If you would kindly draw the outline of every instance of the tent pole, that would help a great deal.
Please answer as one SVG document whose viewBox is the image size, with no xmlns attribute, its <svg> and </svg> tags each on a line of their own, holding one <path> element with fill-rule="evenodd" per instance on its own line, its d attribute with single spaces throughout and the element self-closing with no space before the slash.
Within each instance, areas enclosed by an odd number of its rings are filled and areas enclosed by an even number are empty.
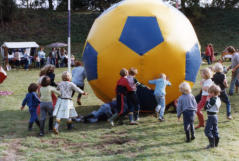
<svg viewBox="0 0 239 161">
<path fill-rule="evenodd" d="M 68 0 L 68 72 L 72 73 L 71 72 L 71 0 Z"/>
</svg>

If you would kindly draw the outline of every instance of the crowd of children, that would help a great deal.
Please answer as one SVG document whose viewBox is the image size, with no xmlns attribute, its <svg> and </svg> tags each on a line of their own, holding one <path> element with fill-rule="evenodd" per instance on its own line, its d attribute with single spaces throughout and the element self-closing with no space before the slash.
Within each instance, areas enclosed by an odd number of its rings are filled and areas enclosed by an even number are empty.
<svg viewBox="0 0 239 161">
<path fill-rule="evenodd" d="M 44 127 L 47 114 L 49 115 L 49 131 L 53 130 L 55 134 L 59 134 L 59 128 L 61 119 L 67 119 L 67 127 L 70 131 L 72 128 L 72 121 L 95 122 L 101 119 L 108 120 L 113 127 L 117 120 L 120 124 L 124 117 L 128 115 L 130 125 L 137 125 L 139 122 L 140 103 L 136 93 L 138 87 L 143 85 L 137 81 L 136 76 L 138 72 L 136 68 L 131 68 L 128 70 L 124 68 L 120 70 L 120 76 L 121 76 L 116 85 L 116 100 L 102 105 L 98 111 L 94 111 L 90 114 L 86 116 L 77 118 L 78 115 L 74 107 L 72 99 L 74 92 L 78 92 L 77 104 L 81 105 L 81 95 L 87 95 L 87 93 L 83 91 L 84 87 L 84 80 L 86 76 L 84 68 L 80 62 L 76 62 L 76 67 L 73 71 L 73 80 L 69 72 L 63 72 L 62 77 L 62 82 L 57 84 L 55 81 L 54 66 L 52 65 L 45 66 L 41 71 L 38 83 L 31 83 L 28 88 L 28 92 L 24 100 L 23 99 L 21 110 L 23 110 L 26 103 L 29 107 L 30 117 L 28 129 L 31 130 L 34 122 L 40 127 L 40 136 L 44 136 Z M 200 83 L 201 87 L 201 92 L 196 98 L 192 95 L 189 83 L 183 82 L 180 84 L 179 89 L 182 94 L 178 99 L 177 108 L 177 116 L 179 121 L 182 114 L 183 116 L 184 128 L 186 136 L 186 142 L 189 142 L 195 139 L 195 134 L 194 129 L 205 127 L 204 131 L 209 141 L 207 148 L 217 147 L 219 142 L 218 125 L 218 119 L 217 114 L 221 105 L 221 101 L 226 103 L 227 119 L 231 120 L 231 104 L 225 89 L 228 87 L 227 79 L 225 73 L 229 70 L 224 70 L 223 63 L 219 62 L 210 68 L 205 68 L 200 71 L 201 77 L 202 79 Z M 158 116 L 159 121 L 165 121 L 164 117 L 165 105 L 166 87 L 171 85 L 171 84 L 167 76 L 162 72 L 158 78 L 147 83 L 155 85 L 154 96 L 157 103 L 155 110 Z M 237 70 L 239 66 L 235 63 L 239 64 L 239 55 L 236 53 L 234 65 L 232 66 L 233 72 L 237 74 Z M 202 110 L 204 108 L 207 112 L 207 121 L 205 126 Z M 195 114 L 197 115 L 199 122 L 198 126 L 194 127 Z M 40 114 L 40 118 L 38 121 L 37 108 L 39 106 Z M 53 126 L 53 117 L 57 118 L 56 119 L 54 127 Z M 58 95 L 57 102 L 54 101 L 55 95 Z"/>
<path fill-rule="evenodd" d="M 69 130 L 72 129 L 72 119 L 78 116 L 77 112 L 76 112 L 72 101 L 73 91 L 86 95 L 86 93 L 79 88 L 73 83 L 71 81 L 71 74 L 68 72 L 63 72 L 62 77 L 62 81 L 58 85 L 54 81 L 55 77 L 54 70 L 54 65 L 47 65 L 41 69 L 40 76 L 39 81 L 38 79 L 38 84 L 34 83 L 31 83 L 28 88 L 28 92 L 24 100 L 23 100 L 21 109 L 22 111 L 27 103 L 29 110 L 31 116 L 29 122 L 29 130 L 31 130 L 34 122 L 39 126 L 40 130 L 39 136 L 44 136 L 44 132 L 45 122 L 47 115 L 49 115 L 49 131 L 55 130 L 53 131 L 58 135 L 59 131 L 60 119 L 67 119 L 67 126 Z M 57 117 L 56 118 L 56 122 L 53 128 L 53 116 Z M 40 122 L 38 119 L 37 110 L 39 110 L 40 116 Z M 54 94 L 58 95 L 57 101 L 55 103 L 56 99 Z"/>
</svg>

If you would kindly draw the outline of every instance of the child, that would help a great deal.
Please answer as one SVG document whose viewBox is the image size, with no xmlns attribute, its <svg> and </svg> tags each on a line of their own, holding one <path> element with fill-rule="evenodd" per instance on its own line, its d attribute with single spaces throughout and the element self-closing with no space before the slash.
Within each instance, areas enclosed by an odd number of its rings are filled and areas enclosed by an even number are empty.
<svg viewBox="0 0 239 161">
<path fill-rule="evenodd" d="M 72 71 L 72 82 L 78 87 L 83 90 L 84 90 L 84 81 L 86 77 L 86 74 L 84 66 L 83 67 L 80 61 L 76 61 L 75 63 L 75 67 Z M 82 97 L 81 93 L 79 93 L 77 99 L 77 104 L 80 105 L 81 105 L 81 95 Z M 73 97 L 74 95 L 74 91 L 72 96 Z"/>
<path fill-rule="evenodd" d="M 57 87 L 57 85 L 54 80 L 55 78 L 55 72 L 54 74 L 55 66 L 53 65 L 47 65 L 46 68 L 46 77 L 47 75 L 50 79 L 50 85 L 54 87 Z"/>
<path fill-rule="evenodd" d="M 197 114 L 199 122 L 199 125 L 195 127 L 197 129 L 201 127 L 204 127 L 204 120 L 203 113 L 201 111 L 203 108 L 208 98 L 208 89 L 213 83 L 211 79 L 211 70 L 208 68 L 206 68 L 201 71 L 202 82 L 201 80 L 202 90 L 202 94 L 201 99 L 198 104 L 197 109 Z"/>
<path fill-rule="evenodd" d="M 39 68 L 40 68 L 40 57 L 37 55 L 35 58 L 36 63 L 36 67 Z"/>
<path fill-rule="evenodd" d="M 130 91 L 132 91 L 132 88 L 131 88 L 129 83 L 126 77 L 127 77 L 128 73 L 128 70 L 124 68 L 120 70 L 120 74 L 121 78 L 118 80 L 116 88 L 116 92 L 117 108 L 117 112 L 109 119 L 108 120 L 113 127 L 114 125 L 114 120 L 115 120 L 120 117 L 121 119 L 123 116 L 125 115 L 123 115 L 125 111 L 124 106 L 125 108 L 124 103 L 124 96 L 127 96 L 127 93 Z"/>
<path fill-rule="evenodd" d="M 163 72 L 161 75 L 160 73 L 160 78 L 154 80 L 150 80 L 149 83 L 150 84 L 155 84 L 155 86 L 154 95 L 158 105 L 157 104 L 156 110 L 158 114 L 159 112 L 159 116 L 158 118 L 160 122 L 164 121 L 165 102 L 165 97 L 166 93 L 165 88 L 166 90 L 166 86 L 171 86 L 171 84 L 166 78 L 166 76 Z"/>
<path fill-rule="evenodd" d="M 136 79 L 135 77 L 138 72 L 137 69 L 133 68 L 130 68 L 129 71 L 129 76 L 128 74 L 127 79 L 131 88 L 133 88 L 131 89 L 133 90 L 128 92 L 128 97 L 127 95 L 128 99 L 127 100 L 129 108 L 129 115 L 130 123 L 131 125 L 136 124 L 138 123 L 136 121 L 140 120 L 139 119 L 139 113 L 140 107 L 136 92 L 137 88 L 136 85 L 140 84 L 139 83 Z M 133 113 L 134 115 L 134 119 L 136 120 L 134 122 L 133 117 Z"/>
<path fill-rule="evenodd" d="M 54 127 L 54 131 L 56 135 L 57 133 L 58 135 L 59 131 L 60 120 L 63 118 L 68 120 L 67 124 L 68 128 L 68 130 L 71 130 L 72 128 L 72 118 L 74 118 L 78 116 L 78 115 L 73 104 L 72 97 L 73 90 L 84 95 L 87 95 L 87 93 L 86 93 L 76 86 L 74 83 L 70 82 L 71 81 L 71 77 L 70 73 L 65 71 L 62 75 L 62 79 L 63 81 L 59 83 L 57 88 L 59 89 L 61 94 L 60 98 L 58 98 L 53 114 L 53 116 L 56 116 L 56 123 Z"/>
<path fill-rule="evenodd" d="M 106 103 L 100 106 L 100 108 L 96 111 L 94 111 L 87 115 L 82 118 L 78 119 L 74 119 L 78 122 L 91 123 L 93 123 L 101 121 L 105 121 L 109 118 L 112 117 L 113 114 L 117 112 L 117 103 L 116 99 L 114 99 L 111 101 L 112 102 Z M 127 107 L 123 107 L 126 109 L 128 108 L 126 103 L 123 104 Z M 123 100 L 126 101 L 126 99 Z"/>
<path fill-rule="evenodd" d="M 22 104 L 21 110 L 23 110 L 25 105 L 27 104 L 28 108 L 29 106 L 30 118 L 28 128 L 29 131 L 33 130 L 32 129 L 33 123 L 35 122 L 40 128 L 40 123 L 37 116 L 37 107 L 40 103 L 40 100 L 37 95 L 36 92 L 38 88 L 38 85 L 34 83 L 31 83 L 28 88 L 28 94 L 27 92 L 26 96 L 23 101 Z"/>
<path fill-rule="evenodd" d="M 53 130 L 53 114 L 52 116 L 53 111 L 52 96 L 51 96 L 53 92 L 58 95 L 60 95 L 60 92 L 55 89 L 54 87 L 50 86 L 50 84 L 51 82 L 49 77 L 48 76 L 44 76 L 41 82 L 41 86 L 39 94 L 41 102 L 40 105 L 40 136 L 44 136 L 44 129 L 46 117 L 47 113 L 49 116 L 49 130 Z"/>
<path fill-rule="evenodd" d="M 221 107 L 221 102 L 219 97 L 220 91 L 221 91 L 219 86 L 212 84 L 208 90 L 210 98 L 207 102 L 205 106 L 205 110 L 207 111 L 208 118 L 205 129 L 205 134 L 208 138 L 209 142 L 209 144 L 207 147 L 207 149 L 212 148 L 216 146 L 217 147 L 219 142 L 218 125 L 218 119 L 217 114 L 219 111 L 220 105 Z"/>
<path fill-rule="evenodd" d="M 186 82 L 184 82 L 180 84 L 179 88 L 182 93 L 178 100 L 177 111 L 177 116 L 179 121 L 180 119 L 180 117 L 183 112 L 183 114 L 184 128 L 186 136 L 186 142 L 190 142 L 190 141 L 195 139 L 194 132 L 194 119 L 195 113 L 197 110 L 197 104 L 195 98 L 191 93 L 191 89 L 190 85 Z M 191 139 L 190 136 L 190 132 L 191 134 Z"/>
<path fill-rule="evenodd" d="M 221 88 L 221 92 L 219 96 L 221 100 L 222 101 L 226 104 L 227 112 L 227 117 L 230 121 L 232 119 L 231 112 L 231 108 L 230 101 L 226 92 L 225 88 L 229 87 L 228 86 L 228 85 L 227 81 L 226 76 L 223 72 L 223 68 L 222 64 L 218 63 L 216 63 L 214 67 L 215 72 L 216 72 L 213 76 L 212 81 Z"/>
</svg>

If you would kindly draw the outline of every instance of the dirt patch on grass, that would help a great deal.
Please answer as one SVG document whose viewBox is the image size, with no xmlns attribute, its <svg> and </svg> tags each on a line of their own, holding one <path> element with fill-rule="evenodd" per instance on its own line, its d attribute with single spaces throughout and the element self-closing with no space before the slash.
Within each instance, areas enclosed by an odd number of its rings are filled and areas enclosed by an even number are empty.
<svg viewBox="0 0 239 161">
<path fill-rule="evenodd" d="M 16 139 L 12 140 L 11 141 L 8 145 L 8 149 L 7 150 L 3 152 L 4 156 L 5 157 L 0 158 L 0 160 L 5 161 L 12 161 L 17 160 L 17 156 L 18 150 L 21 145 L 20 144 L 20 140 Z"/>
<path fill-rule="evenodd" d="M 116 144 L 120 145 L 128 143 L 132 141 L 136 141 L 128 138 L 117 137 L 113 137 L 113 138 L 103 141 L 103 144 L 107 144 L 105 145 L 110 144 Z"/>
</svg>

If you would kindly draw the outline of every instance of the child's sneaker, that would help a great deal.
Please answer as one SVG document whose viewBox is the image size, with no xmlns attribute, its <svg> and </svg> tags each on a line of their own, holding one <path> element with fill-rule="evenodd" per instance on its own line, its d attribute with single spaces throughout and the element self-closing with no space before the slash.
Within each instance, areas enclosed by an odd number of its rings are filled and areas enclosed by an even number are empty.
<svg viewBox="0 0 239 161">
<path fill-rule="evenodd" d="M 165 121 L 166 120 L 162 117 L 160 117 L 157 119 L 161 122 Z"/>
<path fill-rule="evenodd" d="M 109 121 L 110 125 L 113 127 L 114 126 L 114 122 L 113 121 Z"/>
<path fill-rule="evenodd" d="M 43 137 L 44 135 L 45 134 L 41 131 L 39 134 L 40 137 Z"/>
<path fill-rule="evenodd" d="M 134 121 L 132 121 L 131 120 L 130 125 L 138 125 L 138 122 Z"/>
<path fill-rule="evenodd" d="M 195 135 L 191 136 L 191 140 L 195 140 L 195 136 L 193 136 Z"/>
<path fill-rule="evenodd" d="M 53 131 L 57 136 L 59 133 L 58 129 L 54 128 L 53 127 Z"/>
<path fill-rule="evenodd" d="M 232 116 L 230 115 L 228 116 L 227 117 L 228 120 L 232 120 Z"/>
</svg>

